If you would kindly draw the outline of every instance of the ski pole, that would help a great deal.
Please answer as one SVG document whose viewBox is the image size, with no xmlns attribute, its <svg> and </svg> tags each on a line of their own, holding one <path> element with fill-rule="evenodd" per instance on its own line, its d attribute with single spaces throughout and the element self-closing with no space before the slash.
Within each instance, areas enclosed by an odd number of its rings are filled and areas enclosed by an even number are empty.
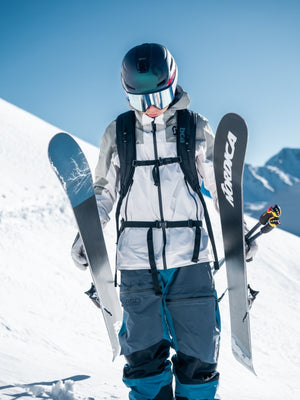
<svg viewBox="0 0 300 400">
<path fill-rule="evenodd" d="M 245 238 L 247 245 L 248 245 L 253 241 L 263 234 L 270 232 L 271 230 L 279 225 L 280 225 L 280 221 L 278 217 L 271 217 L 265 225 L 261 228 L 259 232 L 250 237 L 246 235 Z"/>
<path fill-rule="evenodd" d="M 268 211 L 263 214 L 260 218 L 260 222 L 257 223 L 245 236 L 245 241 L 247 246 L 249 247 L 250 243 L 254 240 L 256 239 L 263 234 L 270 232 L 271 230 L 281 224 L 278 216 L 272 216 L 273 215 L 271 211 L 270 210 L 269 212 L 270 208 L 274 209 L 273 213 L 277 215 L 281 215 L 281 211 L 280 207 L 277 205 L 273 207 L 270 207 Z M 257 229 L 261 226 L 263 221 L 267 221 L 266 222 L 260 230 L 259 232 L 254 235 L 250 237 L 251 234 Z M 223 258 L 219 260 L 219 269 L 225 262 L 225 257 L 223 257 Z M 218 270 L 214 270 L 212 275 L 215 275 L 217 271 Z M 271 213 L 271 216 L 268 217 L 266 215 L 267 213 Z"/>
<path fill-rule="evenodd" d="M 213 276 L 219 271 L 221 267 L 225 262 L 225 257 L 224 257 L 220 259 L 218 263 L 219 267 L 218 269 L 214 268 L 213 266 L 212 271 Z"/>
<path fill-rule="evenodd" d="M 249 230 L 245 236 L 245 240 L 247 241 L 258 228 L 262 225 L 266 225 L 270 219 L 270 218 L 275 217 L 279 217 L 281 214 L 281 208 L 277 205 L 269 207 L 267 211 L 262 214 L 259 219 L 259 221 L 250 231 Z"/>
</svg>

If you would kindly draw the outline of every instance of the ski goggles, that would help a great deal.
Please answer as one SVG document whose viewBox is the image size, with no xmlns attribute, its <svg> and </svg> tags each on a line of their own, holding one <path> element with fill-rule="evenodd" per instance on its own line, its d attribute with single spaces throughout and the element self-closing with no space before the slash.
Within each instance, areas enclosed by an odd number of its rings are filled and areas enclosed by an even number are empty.
<svg viewBox="0 0 300 400">
<path fill-rule="evenodd" d="M 158 109 L 162 109 L 166 107 L 175 99 L 176 83 L 177 83 L 174 79 L 174 83 L 167 88 L 163 90 L 157 92 L 145 94 L 136 94 L 126 93 L 128 100 L 131 106 L 135 109 L 139 111 L 144 112 L 152 105 L 158 108 Z"/>
</svg>

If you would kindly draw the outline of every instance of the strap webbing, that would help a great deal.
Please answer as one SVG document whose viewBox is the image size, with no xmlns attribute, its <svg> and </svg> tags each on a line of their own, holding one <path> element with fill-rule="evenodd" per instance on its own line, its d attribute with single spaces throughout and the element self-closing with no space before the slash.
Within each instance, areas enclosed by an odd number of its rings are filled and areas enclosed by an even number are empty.
<svg viewBox="0 0 300 400">
<path fill-rule="evenodd" d="M 218 257 L 213 232 L 209 215 L 203 195 L 202 195 L 196 168 L 195 157 L 196 132 L 197 120 L 197 114 L 194 113 L 188 110 L 179 110 L 177 114 L 177 155 L 182 158 L 180 166 L 187 181 L 191 187 L 198 195 L 204 210 L 204 215 L 208 233 L 212 247 L 214 258 L 214 268 L 219 269 Z"/>
<path fill-rule="evenodd" d="M 199 257 L 199 253 L 201 241 L 201 233 L 202 221 L 195 220 L 175 221 L 127 221 L 121 220 L 121 227 L 120 231 L 122 231 L 126 228 L 149 228 L 147 232 L 147 237 L 148 255 L 152 276 L 154 288 L 156 295 L 161 295 L 161 287 L 159 281 L 157 267 L 155 261 L 155 257 L 153 241 L 153 229 L 160 229 L 175 228 L 188 227 L 192 228 L 195 227 L 195 237 L 193 254 L 191 262 L 198 262 Z"/>
<path fill-rule="evenodd" d="M 190 227 L 190 228 L 194 227 L 198 227 L 198 228 L 202 227 L 202 221 L 193 220 L 175 221 L 158 221 L 160 220 L 154 221 L 128 221 L 122 220 L 121 223 L 121 231 L 126 228 L 155 228 L 159 229 L 164 228 L 173 228 Z"/>
<path fill-rule="evenodd" d="M 199 259 L 199 255 L 201 239 L 201 230 L 199 226 L 196 226 L 195 232 L 194 249 L 192 259 L 191 261 L 195 263 L 197 263 Z"/>
<path fill-rule="evenodd" d="M 158 166 L 168 165 L 174 163 L 181 163 L 181 157 L 170 157 L 166 158 L 160 158 L 153 160 L 133 160 L 132 165 L 133 167 L 144 166 L 149 166 L 153 165 Z"/>
<path fill-rule="evenodd" d="M 203 195 L 202 195 L 200 187 L 199 187 L 197 191 L 197 193 L 199 197 L 203 207 L 206 225 L 211 244 L 213 252 L 214 258 L 214 269 L 217 270 L 220 268 L 218 258 L 216 246 L 214 238 L 213 231 L 209 215 L 205 201 Z"/>
<path fill-rule="evenodd" d="M 120 196 L 116 211 L 116 220 L 118 239 L 122 230 L 128 227 L 135 227 L 148 228 L 147 238 L 150 267 L 153 274 L 153 282 L 157 293 L 161 290 L 159 283 L 158 275 L 155 263 L 153 243 L 153 228 L 195 227 L 195 238 L 192 262 L 198 262 L 201 240 L 201 221 L 155 221 L 151 222 L 147 221 L 122 221 L 121 229 L 119 229 L 119 218 L 122 202 L 126 195 L 133 181 L 135 167 L 144 166 L 154 166 L 152 172 L 155 185 L 158 185 L 158 167 L 174 163 L 179 163 L 185 177 L 191 187 L 198 195 L 202 204 L 208 233 L 212 246 L 215 262 L 215 269 L 219 269 L 216 246 L 214 240 L 212 228 L 205 202 L 200 187 L 195 162 L 195 142 L 197 119 L 197 115 L 187 110 L 178 110 L 177 127 L 177 157 L 161 158 L 153 160 L 136 160 L 135 123 L 135 116 L 134 112 L 130 111 L 121 115 L 117 119 L 117 144 L 120 161 Z"/>
<path fill-rule="evenodd" d="M 159 282 L 158 271 L 156 266 L 154 249 L 153 240 L 153 229 L 149 227 L 147 234 L 148 256 L 151 270 L 152 279 L 154 287 L 155 293 L 157 295 L 161 295 L 162 293 L 161 287 Z"/>
</svg>

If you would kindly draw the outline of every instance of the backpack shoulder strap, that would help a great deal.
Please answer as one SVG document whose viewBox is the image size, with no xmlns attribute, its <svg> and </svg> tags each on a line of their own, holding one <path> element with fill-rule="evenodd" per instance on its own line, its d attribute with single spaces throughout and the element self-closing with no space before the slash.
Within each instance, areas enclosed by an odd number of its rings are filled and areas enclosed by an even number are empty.
<svg viewBox="0 0 300 400">
<path fill-rule="evenodd" d="M 186 110 L 177 110 L 177 153 L 181 160 L 180 165 L 186 180 L 191 187 L 198 195 L 203 207 L 205 220 L 214 256 L 214 268 L 217 269 L 219 268 L 218 258 L 212 227 L 206 204 L 201 190 L 196 167 L 195 157 L 197 114 L 189 110 L 185 109 Z"/>
<path fill-rule="evenodd" d="M 189 110 L 186 109 L 182 110 L 177 110 L 177 154 L 181 159 L 180 165 L 186 180 L 195 192 L 200 189 L 197 171 L 195 161 L 195 154 L 196 132 L 197 115 Z"/>
<path fill-rule="evenodd" d="M 134 170 L 133 163 L 136 157 L 135 123 L 136 120 L 134 111 L 129 111 L 119 115 L 116 120 L 116 135 L 117 147 L 120 163 L 120 190 L 119 199 L 117 204 L 115 218 L 116 218 L 117 240 L 119 239 L 120 231 L 119 222 L 120 210 L 124 199 L 133 181 Z"/>
<path fill-rule="evenodd" d="M 119 115 L 116 120 L 116 129 L 117 147 L 120 163 L 120 196 L 125 197 L 131 183 L 132 177 L 134 172 L 134 168 L 132 168 L 132 163 L 136 157 L 135 124 L 135 120 L 136 120 L 134 111 L 129 111 Z"/>
</svg>

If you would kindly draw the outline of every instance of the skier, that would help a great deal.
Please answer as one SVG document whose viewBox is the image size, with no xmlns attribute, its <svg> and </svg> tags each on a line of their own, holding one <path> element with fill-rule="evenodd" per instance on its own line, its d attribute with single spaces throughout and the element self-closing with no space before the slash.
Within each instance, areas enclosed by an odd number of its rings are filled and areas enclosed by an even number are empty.
<svg viewBox="0 0 300 400">
<path fill-rule="evenodd" d="M 217 299 L 212 274 L 212 260 L 209 243 L 209 236 L 203 226 L 205 207 L 189 183 L 182 169 L 183 160 L 178 155 L 179 144 L 184 135 L 184 129 L 178 129 L 177 118 L 181 111 L 187 109 L 190 101 L 187 93 L 177 84 L 178 72 L 176 63 L 170 52 L 163 45 L 146 43 L 132 48 L 124 57 L 121 70 L 121 79 L 133 117 L 135 138 L 132 145 L 128 129 L 120 132 L 120 119 L 111 123 L 106 130 L 101 141 L 99 160 L 96 169 L 94 186 L 100 218 L 103 226 L 109 221 L 109 215 L 118 196 L 117 219 L 121 216 L 121 226 L 118 232 L 117 255 L 117 269 L 120 273 L 120 298 L 124 314 L 123 324 L 119 336 L 121 351 L 127 361 L 123 373 L 123 381 L 130 389 L 129 400 L 173 400 L 172 380 L 175 375 L 175 399 L 180 400 L 215 400 L 219 377 L 217 368 L 220 334 L 220 322 Z M 207 120 L 199 114 L 194 114 L 196 129 L 195 152 L 192 156 L 197 173 L 197 180 L 209 190 L 217 208 L 217 196 L 212 161 L 214 137 Z M 72 248 L 72 256 L 76 265 L 84 269 L 87 263 L 81 239 L 77 237 Z M 245 258 L 252 258 L 257 248 L 253 242 Z M 134 163 L 124 161 L 130 152 L 134 152 Z M 122 121 L 125 128 L 129 117 L 124 114 Z M 170 348 L 174 348 L 174 354 L 170 362 Z M 132 171 L 129 179 L 126 169 Z"/>
</svg>

